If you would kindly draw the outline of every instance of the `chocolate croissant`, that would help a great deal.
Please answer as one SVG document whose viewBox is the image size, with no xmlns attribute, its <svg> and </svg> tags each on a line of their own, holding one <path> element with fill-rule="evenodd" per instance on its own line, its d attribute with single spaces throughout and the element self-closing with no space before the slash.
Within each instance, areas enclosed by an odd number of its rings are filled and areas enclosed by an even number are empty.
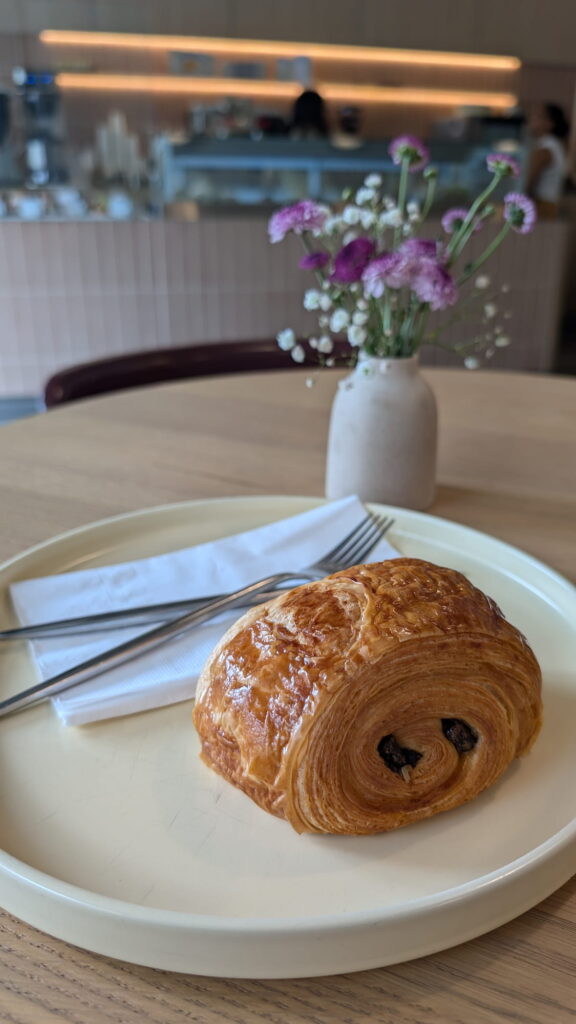
<svg viewBox="0 0 576 1024">
<path fill-rule="evenodd" d="M 287 820 L 297 832 L 366 834 L 395 829 L 470 801 L 499 778 L 515 757 L 527 753 L 541 725 L 541 673 L 535 657 L 521 633 L 505 619 L 496 604 L 459 573 L 418 559 L 400 558 L 380 563 L 357 566 L 293 590 L 244 614 L 227 632 L 205 666 L 198 685 L 194 721 L 201 740 L 203 761 L 269 812 Z"/>
</svg>

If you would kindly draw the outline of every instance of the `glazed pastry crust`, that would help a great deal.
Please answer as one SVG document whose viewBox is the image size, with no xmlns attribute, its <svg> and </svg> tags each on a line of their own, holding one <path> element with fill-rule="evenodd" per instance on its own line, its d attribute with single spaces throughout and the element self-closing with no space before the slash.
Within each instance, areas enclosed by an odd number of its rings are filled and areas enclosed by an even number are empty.
<svg viewBox="0 0 576 1024">
<path fill-rule="evenodd" d="M 537 662 L 523 635 L 505 619 L 495 603 L 459 573 L 418 559 L 401 558 L 379 563 L 357 566 L 295 589 L 245 614 L 229 629 L 204 667 L 197 689 L 194 722 L 200 736 L 203 760 L 267 811 L 287 820 L 299 832 L 366 834 L 393 829 L 461 805 L 495 782 L 514 759 L 528 751 L 541 725 L 541 673 Z M 414 763 L 400 769 L 386 761 L 378 747 L 384 737 L 391 737 L 400 750 L 415 751 Z M 464 722 L 474 746 L 463 753 L 446 734 L 446 721 Z"/>
</svg>

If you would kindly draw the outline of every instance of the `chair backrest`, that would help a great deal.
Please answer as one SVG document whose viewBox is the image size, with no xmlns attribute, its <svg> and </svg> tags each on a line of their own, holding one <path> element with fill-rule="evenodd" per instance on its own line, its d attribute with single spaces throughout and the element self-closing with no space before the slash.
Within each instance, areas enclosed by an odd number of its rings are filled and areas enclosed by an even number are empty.
<svg viewBox="0 0 576 1024">
<path fill-rule="evenodd" d="M 107 358 L 74 366 L 56 373 L 48 381 L 45 387 L 44 398 L 47 407 L 114 391 L 175 380 L 203 376 L 288 369 L 295 369 L 297 365 L 288 352 L 281 351 L 274 340 L 262 340 L 207 343 L 160 349 Z M 306 359 L 303 365 L 310 367 L 317 365 L 312 353 L 307 350 Z M 339 342 L 336 352 L 343 355 L 344 345 Z"/>
</svg>

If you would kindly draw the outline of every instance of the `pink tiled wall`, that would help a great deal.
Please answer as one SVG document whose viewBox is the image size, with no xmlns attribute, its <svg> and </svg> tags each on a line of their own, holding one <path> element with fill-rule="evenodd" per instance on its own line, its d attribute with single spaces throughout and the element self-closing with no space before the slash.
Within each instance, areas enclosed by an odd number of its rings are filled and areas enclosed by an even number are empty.
<svg viewBox="0 0 576 1024">
<path fill-rule="evenodd" d="M 0 396 L 38 394 L 48 376 L 62 367 L 104 356 L 198 341 L 268 337 L 289 324 L 302 333 L 313 329 L 314 319 L 300 307 L 306 276 L 297 268 L 298 244 L 268 245 L 264 220 L 228 219 L 185 223 L 159 221 L 114 223 L 0 223 Z M 567 230 L 562 223 L 541 224 L 532 237 L 511 236 L 490 264 L 493 278 L 512 286 L 505 303 L 513 312 L 510 329 L 515 345 L 498 353 L 496 365 L 532 370 L 550 369 L 555 349 Z M 428 351 L 426 362 L 450 362 L 450 355 Z M 458 324 L 447 337 L 460 337 Z"/>
</svg>

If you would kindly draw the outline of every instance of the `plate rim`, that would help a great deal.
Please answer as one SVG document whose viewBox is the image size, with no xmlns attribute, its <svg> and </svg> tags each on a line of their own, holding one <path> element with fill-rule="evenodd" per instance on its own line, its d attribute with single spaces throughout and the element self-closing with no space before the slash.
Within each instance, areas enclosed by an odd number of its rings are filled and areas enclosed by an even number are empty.
<svg viewBox="0 0 576 1024">
<path fill-rule="evenodd" d="M 283 934 L 287 936 L 312 932 L 319 934 L 379 924 L 388 925 L 395 921 L 407 921 L 422 913 L 458 906 L 485 893 L 496 893 L 499 888 L 522 878 L 564 851 L 576 838 L 576 817 L 551 836 L 526 853 L 484 875 L 426 896 L 403 901 L 384 908 L 287 918 L 239 917 L 198 914 L 143 905 L 95 892 L 49 874 L 17 858 L 0 847 L 0 873 L 8 875 L 27 889 L 39 889 L 55 898 L 114 919 L 129 919 L 131 923 L 167 926 L 178 931 L 196 930 L 222 936 L 242 933 L 249 937 Z M 327 503 L 327 499 L 306 495 L 254 494 L 170 502 L 105 517 L 62 532 L 36 544 L 0 563 L 1 574 L 22 560 L 81 535 L 125 521 L 214 504 L 247 504 L 264 501 L 285 503 L 305 501 L 313 507 Z M 479 536 L 519 557 L 560 587 L 576 603 L 576 589 L 570 580 L 534 556 L 496 537 L 461 523 L 424 512 L 373 502 L 365 504 L 417 521 L 429 520 L 461 533 Z M 550 892 L 564 884 L 575 873 L 570 870 L 560 882 L 555 882 Z M 542 899 L 540 894 L 531 906 Z"/>
</svg>

